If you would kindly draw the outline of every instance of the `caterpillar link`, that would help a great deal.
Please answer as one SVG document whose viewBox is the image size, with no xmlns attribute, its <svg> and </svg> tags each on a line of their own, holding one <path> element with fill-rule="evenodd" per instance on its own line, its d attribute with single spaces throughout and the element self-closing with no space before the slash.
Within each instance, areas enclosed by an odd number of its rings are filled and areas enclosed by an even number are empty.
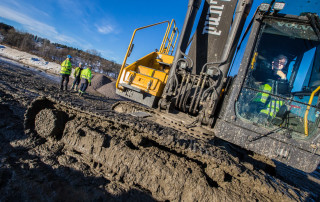
<svg viewBox="0 0 320 202">
<path fill-rule="evenodd" d="M 283 165 L 311 173 L 318 168 L 320 161 L 320 96 L 320 21 L 317 14 L 305 12 L 298 16 L 281 13 L 286 1 L 265 3 L 259 6 L 249 24 L 248 28 L 244 31 L 244 25 L 252 4 L 252 0 L 207 0 L 203 2 L 199 0 L 190 0 L 183 27 L 176 46 L 176 41 L 179 33 L 174 21 L 161 23 L 168 23 L 168 28 L 160 48 L 131 64 L 127 65 L 126 61 L 132 50 L 134 37 L 137 31 L 160 23 L 140 28 L 135 30 L 116 83 L 116 93 L 135 102 L 120 102 L 113 107 L 117 112 L 128 113 L 152 120 L 166 126 L 172 127 L 197 138 L 203 139 L 209 142 L 215 138 L 219 138 L 252 152 L 268 157 L 277 165 Z M 279 79 L 274 76 L 273 60 L 279 55 L 286 56 L 286 62 L 282 64 L 286 79 Z M 239 46 L 243 40 L 247 40 L 241 63 L 237 64 L 234 60 Z M 201 6 L 202 10 L 199 21 L 195 24 L 197 13 Z M 231 76 L 235 69 L 239 69 L 236 75 Z M 192 36 L 192 31 L 195 26 L 195 32 Z"/>
</svg>

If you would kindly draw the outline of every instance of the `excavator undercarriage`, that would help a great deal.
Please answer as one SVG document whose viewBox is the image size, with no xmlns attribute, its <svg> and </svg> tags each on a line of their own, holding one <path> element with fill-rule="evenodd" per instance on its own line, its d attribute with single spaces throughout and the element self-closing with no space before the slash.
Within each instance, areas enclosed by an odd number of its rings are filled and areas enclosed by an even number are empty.
<svg viewBox="0 0 320 202">
<path fill-rule="evenodd" d="M 194 137 L 175 129 L 157 124 L 151 119 L 145 119 L 136 113 L 139 109 L 138 107 L 134 113 L 132 109 L 121 107 L 121 103 L 117 103 L 113 108 L 133 115 L 97 111 L 93 113 L 74 103 L 62 102 L 52 97 L 39 97 L 31 103 L 25 114 L 25 132 L 43 147 L 47 147 L 54 152 L 63 153 L 89 167 L 92 171 L 105 178 L 122 184 L 126 184 L 151 194 L 157 200 L 222 200 L 228 193 L 228 198 L 236 200 L 240 199 L 247 200 L 252 197 L 261 200 L 278 196 L 289 199 L 301 197 L 285 191 L 284 186 L 275 179 L 266 181 L 264 174 L 252 169 L 252 164 L 272 173 L 269 166 L 248 156 L 246 164 L 240 163 L 238 157 L 230 155 L 224 148 L 233 148 L 222 144 L 218 147 L 202 138 Z M 152 116 L 159 118 L 154 110 L 146 110 Z M 238 188 L 245 190 L 250 190 L 250 194 L 243 194 Z M 259 184 L 256 189 L 251 187 L 253 182 Z M 259 191 L 263 185 L 265 192 Z M 283 188 L 273 189 L 279 186 Z"/>
</svg>

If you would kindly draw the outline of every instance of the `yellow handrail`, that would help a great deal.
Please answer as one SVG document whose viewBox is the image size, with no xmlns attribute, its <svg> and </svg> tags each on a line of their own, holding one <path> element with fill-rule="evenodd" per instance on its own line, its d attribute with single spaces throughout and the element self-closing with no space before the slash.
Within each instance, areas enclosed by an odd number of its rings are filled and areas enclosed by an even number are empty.
<svg viewBox="0 0 320 202">
<path fill-rule="evenodd" d="M 133 33 L 132 37 L 127 50 L 123 63 L 121 67 L 121 70 L 120 70 L 118 78 L 117 77 L 116 88 L 118 89 L 119 80 L 120 80 L 122 73 L 128 57 L 133 40 L 137 31 L 147 28 L 161 24 L 166 23 L 168 23 L 168 27 L 169 25 L 169 21 L 165 21 L 157 23 L 142 27 L 135 29 Z M 167 29 L 168 31 L 168 28 Z"/>
<path fill-rule="evenodd" d="M 176 27 L 174 27 L 172 32 L 168 43 L 168 47 L 171 47 L 168 49 L 167 47 L 167 50 L 165 54 L 169 54 L 171 48 L 174 48 L 172 46 L 172 42 L 176 31 L 175 28 Z"/>
<path fill-rule="evenodd" d="M 305 113 L 304 120 L 305 135 L 308 136 L 308 115 L 310 108 L 311 105 L 315 94 L 320 90 L 320 86 L 312 92 L 308 103 L 308 106 Z"/>
<path fill-rule="evenodd" d="M 172 55 L 175 48 L 176 43 L 179 35 L 179 31 L 177 27 L 175 25 L 174 29 L 175 29 L 172 34 L 172 39 L 170 45 L 171 49 L 172 47 L 171 54 Z M 177 32 L 177 35 L 176 35 L 174 44 L 172 46 L 172 43 L 174 36 Z M 169 50 L 168 53 L 169 55 Z"/>
<path fill-rule="evenodd" d="M 171 29 L 172 24 L 172 20 L 169 26 L 168 26 L 163 39 L 160 47 L 159 52 L 163 52 L 164 47 L 169 33 Z"/>
<path fill-rule="evenodd" d="M 177 41 L 178 35 L 179 37 L 179 32 L 176 26 L 174 19 L 172 19 L 170 25 L 171 26 L 168 26 L 167 30 L 162 42 L 161 46 L 159 50 L 159 52 L 165 54 L 169 54 L 169 53 L 171 49 L 171 55 L 173 52 Z M 169 35 L 170 31 L 172 27 L 172 31 L 169 39 Z M 175 37 L 175 40 L 174 45 L 171 45 L 174 39 Z M 168 41 L 168 43 L 167 47 L 165 50 L 165 46 Z"/>
<path fill-rule="evenodd" d="M 255 52 L 251 63 L 251 69 L 253 69 L 256 62 L 256 59 L 258 55 L 258 52 Z"/>
<path fill-rule="evenodd" d="M 177 40 L 179 35 L 179 31 L 177 27 L 176 29 L 177 35 L 175 39 L 175 41 L 172 47 L 171 56 L 173 52 L 174 51 Z"/>
</svg>

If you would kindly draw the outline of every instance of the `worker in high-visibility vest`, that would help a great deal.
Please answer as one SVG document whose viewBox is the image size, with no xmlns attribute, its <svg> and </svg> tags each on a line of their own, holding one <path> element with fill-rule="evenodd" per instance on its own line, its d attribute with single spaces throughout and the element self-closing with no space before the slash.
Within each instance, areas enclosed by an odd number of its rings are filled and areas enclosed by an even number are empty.
<svg viewBox="0 0 320 202">
<path fill-rule="evenodd" d="M 266 83 L 259 86 L 259 90 L 262 92 L 257 93 L 257 94 L 253 100 L 253 102 L 259 103 L 263 105 L 264 106 L 261 110 L 261 107 L 259 113 L 263 115 L 267 115 L 267 117 L 269 120 L 275 117 L 278 112 L 279 112 L 280 108 L 284 103 L 284 102 L 274 97 L 270 97 L 270 93 L 272 93 L 275 91 L 269 83 Z M 278 80 L 286 80 L 286 75 L 284 71 L 284 69 L 286 65 L 288 60 L 286 56 L 282 55 L 278 55 L 280 56 L 275 57 L 272 63 L 272 69 L 274 73 L 275 78 L 274 79 L 274 83 Z"/>
<path fill-rule="evenodd" d="M 274 118 L 279 111 L 281 106 L 282 106 L 284 102 L 280 100 L 273 100 L 272 98 L 268 104 L 266 109 L 263 109 L 259 112 L 262 113 L 263 113 L 267 115 L 271 118 Z"/>
<path fill-rule="evenodd" d="M 273 118 L 279 110 L 282 105 L 283 105 L 283 101 L 279 100 L 275 100 L 277 99 L 269 96 L 271 95 L 268 93 L 272 93 L 272 87 L 267 83 L 260 86 L 259 89 L 261 92 L 257 93 L 257 94 L 253 100 L 253 102 L 258 103 L 260 103 L 260 107 L 259 113 L 262 113 L 267 115 L 271 118 Z M 263 108 L 261 107 L 262 105 L 263 107 Z"/>
<path fill-rule="evenodd" d="M 263 83 L 265 84 L 261 84 L 258 89 L 259 91 L 259 92 L 255 94 L 255 95 L 248 105 L 246 109 L 246 112 L 247 116 L 255 116 L 259 115 L 261 110 L 266 108 L 267 105 L 270 100 L 270 93 L 272 93 L 272 88 L 270 84 L 268 83 Z"/>
<path fill-rule="evenodd" d="M 72 68 L 71 59 L 72 57 L 69 55 L 67 55 L 67 58 L 61 63 L 61 67 L 60 76 L 61 74 L 60 90 L 67 90 L 69 79 L 69 77 L 71 73 Z"/>
<path fill-rule="evenodd" d="M 82 96 L 85 92 L 89 84 L 90 87 L 91 85 L 92 72 L 91 71 L 92 67 L 89 65 L 87 68 L 82 70 L 81 73 L 81 84 L 79 92 L 79 96 Z"/>
<path fill-rule="evenodd" d="M 81 74 L 82 69 L 83 71 L 82 64 L 80 61 L 78 68 L 77 66 L 73 74 L 75 79 L 74 80 L 73 84 L 71 88 L 71 90 L 74 90 L 75 88 L 75 91 L 78 91 L 78 87 L 80 83 L 81 77 L 80 78 Z"/>
<path fill-rule="evenodd" d="M 267 83 L 264 84 L 259 86 L 259 90 L 263 92 L 261 92 L 257 93 L 257 94 L 253 100 L 253 102 L 258 102 L 263 104 L 267 104 L 266 103 L 269 97 L 269 93 L 273 92 L 272 91 L 272 87 Z"/>
</svg>

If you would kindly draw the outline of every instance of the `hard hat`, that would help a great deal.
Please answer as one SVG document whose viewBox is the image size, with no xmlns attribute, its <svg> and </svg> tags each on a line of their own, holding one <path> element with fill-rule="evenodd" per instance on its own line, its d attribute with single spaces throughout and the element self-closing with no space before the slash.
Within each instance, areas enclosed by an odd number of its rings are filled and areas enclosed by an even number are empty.
<svg viewBox="0 0 320 202">
<path fill-rule="evenodd" d="M 73 57 L 70 55 L 66 55 L 68 56 L 66 57 L 71 59 Z"/>
<path fill-rule="evenodd" d="M 80 61 L 79 65 L 83 65 L 82 64 Z"/>
</svg>

